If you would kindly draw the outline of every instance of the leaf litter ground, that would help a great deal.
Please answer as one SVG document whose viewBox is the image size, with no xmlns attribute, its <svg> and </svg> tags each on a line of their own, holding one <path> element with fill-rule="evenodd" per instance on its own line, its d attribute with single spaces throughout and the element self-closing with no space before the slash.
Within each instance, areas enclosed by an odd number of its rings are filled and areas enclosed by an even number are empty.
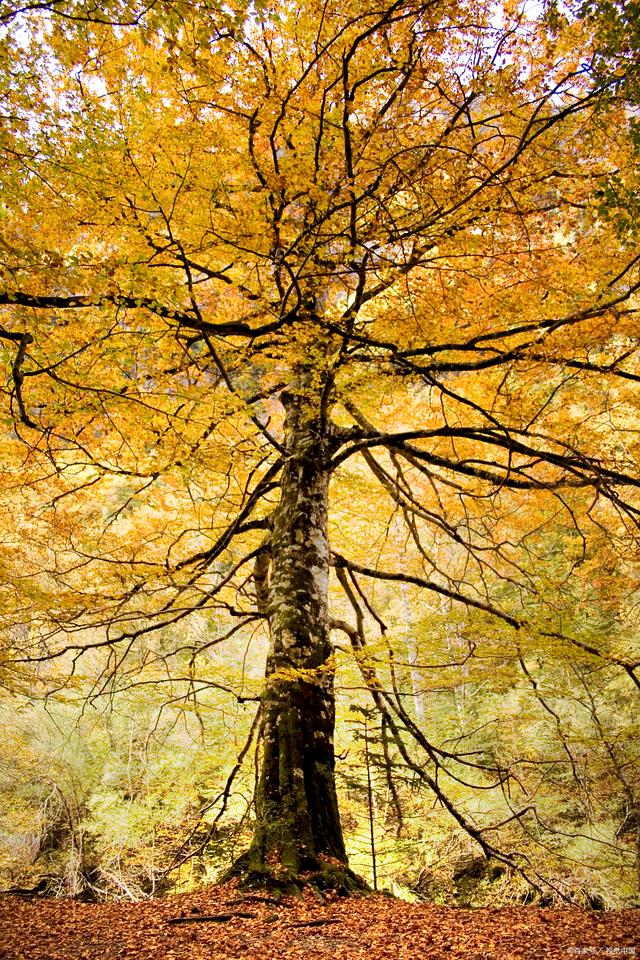
<svg viewBox="0 0 640 960">
<path fill-rule="evenodd" d="M 206 888 L 197 893 L 135 903 L 88 904 L 69 900 L 24 900 L 14 896 L 0 897 L 0 957 L 4 960 L 234 960 L 242 958 L 268 960 L 314 960 L 327 957 L 349 960 L 539 960 L 603 957 L 640 957 L 640 910 L 589 912 L 576 908 L 514 907 L 470 910 L 404 902 L 381 895 L 347 898 L 328 896 L 322 901 L 309 890 L 300 898 L 285 897 L 279 902 L 241 892 L 233 885 Z"/>
</svg>

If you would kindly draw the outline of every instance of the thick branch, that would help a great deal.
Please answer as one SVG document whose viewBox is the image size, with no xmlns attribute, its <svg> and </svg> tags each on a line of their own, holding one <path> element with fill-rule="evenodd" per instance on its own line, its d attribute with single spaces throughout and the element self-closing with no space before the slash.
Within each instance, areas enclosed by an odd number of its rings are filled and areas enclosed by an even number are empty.
<svg viewBox="0 0 640 960">
<path fill-rule="evenodd" d="M 359 573 L 370 578 L 391 581 L 409 583 L 434 592 L 440 595 L 472 607 L 479 609 L 503 620 L 517 630 L 522 626 L 520 622 L 488 603 L 468 597 L 461 593 L 447 588 L 423 578 L 406 574 L 378 570 L 358 564 L 343 557 L 339 554 L 332 552 L 332 565 L 336 568 L 345 568 L 353 572 Z"/>
</svg>

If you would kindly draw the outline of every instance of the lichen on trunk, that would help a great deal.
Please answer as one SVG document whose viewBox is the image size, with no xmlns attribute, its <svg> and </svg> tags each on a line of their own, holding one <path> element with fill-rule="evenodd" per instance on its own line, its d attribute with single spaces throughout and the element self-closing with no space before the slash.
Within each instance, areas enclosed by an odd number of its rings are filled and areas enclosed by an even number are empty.
<svg viewBox="0 0 640 960">
<path fill-rule="evenodd" d="M 262 705 L 261 766 L 256 798 L 256 825 L 252 846 L 245 861 L 250 870 L 279 872 L 294 878 L 305 872 L 344 868 L 344 876 L 349 875 L 336 795 L 334 740 L 335 709 L 334 688 L 334 658 L 329 636 L 328 596 L 329 558 L 327 523 L 330 437 L 318 402 L 313 399 L 322 391 L 310 390 L 309 374 L 301 374 L 283 397 L 286 409 L 286 460 L 282 474 L 280 499 L 274 514 L 270 545 L 270 571 L 266 602 L 271 640 Z"/>
</svg>

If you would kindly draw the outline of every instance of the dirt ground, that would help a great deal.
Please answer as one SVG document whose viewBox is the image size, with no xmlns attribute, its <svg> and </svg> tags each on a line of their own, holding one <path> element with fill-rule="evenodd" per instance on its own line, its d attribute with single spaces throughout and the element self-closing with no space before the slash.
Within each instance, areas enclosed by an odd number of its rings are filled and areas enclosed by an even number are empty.
<svg viewBox="0 0 640 960">
<path fill-rule="evenodd" d="M 73 901 L 26 900 L 13 896 L 0 897 L 0 959 L 5 960 L 180 960 L 227 960 L 245 958 L 265 960 L 315 960 L 323 957 L 344 960 L 519 960 L 547 960 L 602 957 L 617 958 L 640 957 L 640 910 L 609 912 L 587 912 L 577 908 L 537 908 L 531 907 L 469 910 L 428 905 L 415 905 L 381 895 L 347 898 L 330 895 L 323 900 L 309 890 L 300 898 L 284 897 L 279 903 L 261 895 L 240 894 L 234 885 L 207 888 L 197 893 L 135 903 L 90 904 Z"/>
</svg>

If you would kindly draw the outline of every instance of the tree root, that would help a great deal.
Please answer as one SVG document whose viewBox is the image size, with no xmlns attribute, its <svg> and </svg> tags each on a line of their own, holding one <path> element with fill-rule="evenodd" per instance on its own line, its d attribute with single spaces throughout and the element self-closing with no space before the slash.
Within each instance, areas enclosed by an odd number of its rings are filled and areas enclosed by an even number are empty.
<svg viewBox="0 0 640 960">
<path fill-rule="evenodd" d="M 235 912 L 213 915 L 199 915 L 184 917 L 177 917 L 169 918 L 166 922 L 171 925 L 203 922 L 226 922 L 234 918 L 251 919 L 255 918 L 257 914 L 246 912 L 239 912 Z"/>
<path fill-rule="evenodd" d="M 298 922 L 288 925 L 291 929 L 295 928 L 316 927 L 332 924 L 337 924 L 341 922 L 341 920 L 336 918 L 322 918 L 311 920 Z"/>
<path fill-rule="evenodd" d="M 333 891 L 341 896 L 362 895 L 372 892 L 366 882 L 349 868 L 346 864 L 332 863 L 317 859 L 313 868 L 295 873 L 280 865 L 265 864 L 256 856 L 255 851 L 249 850 L 238 858 L 221 879 L 222 884 L 234 879 L 239 879 L 238 890 L 264 889 L 278 898 L 285 894 L 300 896 L 304 888 L 311 888 L 319 892 L 324 891 Z"/>
</svg>

